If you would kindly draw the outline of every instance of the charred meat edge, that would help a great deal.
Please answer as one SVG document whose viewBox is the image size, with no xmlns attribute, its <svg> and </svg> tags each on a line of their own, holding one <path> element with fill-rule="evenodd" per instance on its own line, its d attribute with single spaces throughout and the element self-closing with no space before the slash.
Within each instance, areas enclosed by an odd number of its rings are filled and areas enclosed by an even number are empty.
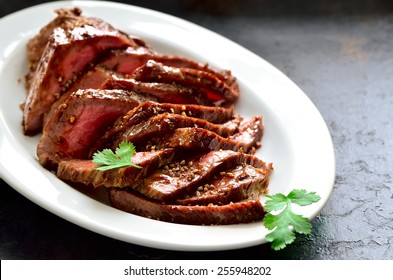
<svg viewBox="0 0 393 280">
<path fill-rule="evenodd" d="M 127 189 L 109 188 L 109 198 L 112 206 L 120 210 L 137 215 L 161 221 L 184 224 L 199 225 L 224 225 L 245 223 L 249 223 L 262 220 L 265 215 L 265 211 L 259 200 L 248 200 L 230 204 L 224 205 L 191 206 L 163 204 L 159 202 L 152 201 L 132 190 Z"/>
</svg>

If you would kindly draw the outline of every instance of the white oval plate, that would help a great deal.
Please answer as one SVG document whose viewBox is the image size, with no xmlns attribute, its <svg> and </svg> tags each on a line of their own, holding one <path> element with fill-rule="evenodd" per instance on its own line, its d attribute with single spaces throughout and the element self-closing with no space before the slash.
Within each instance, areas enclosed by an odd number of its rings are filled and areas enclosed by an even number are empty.
<svg viewBox="0 0 393 280">
<path fill-rule="evenodd" d="M 335 174 L 335 164 L 333 147 L 327 127 L 318 111 L 307 97 L 292 81 L 266 61 L 235 43 L 201 27 L 172 16 L 142 8 L 110 2 L 96 1 L 66 1 L 49 3 L 29 8 L 4 17 L 0 21 L 1 41 L 0 46 L 0 173 L 2 178 L 17 191 L 35 203 L 65 219 L 89 230 L 123 241 L 155 248 L 191 251 L 209 251 L 241 248 L 266 243 L 265 236 L 268 232 L 260 222 L 240 225 L 218 226 L 192 226 L 161 222 L 129 214 L 110 207 L 103 200 L 84 194 L 64 183 L 39 165 L 35 152 L 39 137 L 28 137 L 23 135 L 21 124 L 22 114 L 18 106 L 26 97 L 23 80 L 27 69 L 25 55 L 26 41 L 37 33 L 40 28 L 54 18 L 54 9 L 75 6 L 81 7 L 85 15 L 101 18 L 118 28 L 142 38 L 160 53 L 184 56 L 219 67 L 232 70 L 240 85 L 241 97 L 236 108 L 237 112 L 244 116 L 262 115 L 265 123 L 265 134 L 262 141 L 263 147 L 256 153 L 263 160 L 274 163 L 275 169 L 270 182 L 270 193 L 287 193 L 294 188 L 303 188 L 309 191 L 315 191 L 321 196 L 321 200 L 313 205 L 297 209 L 299 213 L 311 219 L 317 215 L 328 200 L 332 190 Z"/>
</svg>

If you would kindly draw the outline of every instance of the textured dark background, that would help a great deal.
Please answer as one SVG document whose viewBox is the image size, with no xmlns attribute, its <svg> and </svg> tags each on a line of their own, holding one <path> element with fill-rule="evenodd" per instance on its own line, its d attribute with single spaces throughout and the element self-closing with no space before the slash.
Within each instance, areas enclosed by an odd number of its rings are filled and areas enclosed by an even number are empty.
<svg viewBox="0 0 393 280">
<path fill-rule="evenodd" d="M 334 143 L 336 156 L 336 180 L 331 198 L 318 217 L 312 222 L 314 229 L 312 235 L 305 237 L 299 236 L 293 245 L 279 252 L 271 251 L 268 244 L 245 249 L 221 252 L 176 252 L 152 249 L 125 243 L 96 234 L 65 221 L 30 202 L 0 180 L 0 259 L 262 259 L 393 259 L 393 27 L 393 1 L 319 0 L 310 1 L 236 0 L 215 1 L 199 0 L 177 1 L 121 1 L 160 11 L 180 17 L 210 29 L 242 45 L 270 62 L 292 79 L 308 96 L 320 111 L 328 126 Z M 0 17 L 21 9 L 44 1 L 6 1 L 0 0 Z"/>
</svg>

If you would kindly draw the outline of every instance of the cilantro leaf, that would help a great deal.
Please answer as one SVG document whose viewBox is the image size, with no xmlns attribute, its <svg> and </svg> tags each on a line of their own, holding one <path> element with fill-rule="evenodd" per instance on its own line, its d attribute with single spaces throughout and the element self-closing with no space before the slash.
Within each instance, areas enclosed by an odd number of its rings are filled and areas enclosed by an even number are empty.
<svg viewBox="0 0 393 280">
<path fill-rule="evenodd" d="M 265 209 L 269 212 L 282 209 L 283 207 L 287 205 L 287 201 L 288 201 L 287 197 L 283 194 L 279 193 L 271 196 L 270 195 L 266 195 L 266 197 L 270 198 L 271 200 L 266 201 Z"/>
<path fill-rule="evenodd" d="M 295 239 L 295 235 L 290 229 L 288 226 L 283 226 L 285 227 L 279 226 L 275 226 L 274 220 L 276 219 L 275 216 L 269 213 L 265 217 L 264 223 L 265 227 L 271 230 L 272 229 L 276 227 L 276 229 L 270 233 L 266 235 L 265 239 L 269 242 L 271 242 L 271 246 L 274 250 L 278 250 L 282 249 L 286 247 L 286 245 L 291 244 Z"/>
<path fill-rule="evenodd" d="M 289 193 L 287 197 L 292 201 L 290 202 L 297 204 L 301 206 L 306 206 L 319 201 L 320 200 L 320 196 L 316 195 L 316 193 L 315 192 L 311 192 L 307 193 L 307 191 L 303 189 L 299 190 L 293 190 Z"/>
<path fill-rule="evenodd" d="M 116 148 L 115 153 L 109 149 L 105 149 L 101 151 L 96 152 L 93 156 L 93 162 L 99 167 L 95 168 L 100 171 L 104 171 L 119 168 L 128 166 L 132 166 L 138 168 L 143 168 L 137 165 L 132 162 L 132 157 L 135 152 L 135 146 L 131 143 L 127 141 L 124 141 L 120 143 L 118 148 Z"/>
<path fill-rule="evenodd" d="M 294 189 L 286 196 L 282 194 L 268 195 L 265 196 L 270 199 L 266 201 L 265 209 L 268 211 L 264 219 L 264 226 L 268 229 L 273 231 L 266 235 L 266 240 L 272 243 L 271 246 L 273 250 L 279 250 L 284 248 L 295 240 L 295 233 L 291 231 L 291 226 L 295 232 L 303 234 L 310 234 L 312 227 L 310 221 L 306 218 L 293 212 L 291 207 L 292 203 L 304 206 L 314 203 L 320 200 L 320 197 L 314 192 L 308 192 L 305 190 Z M 277 214 L 272 214 L 271 211 L 281 211 Z"/>
</svg>

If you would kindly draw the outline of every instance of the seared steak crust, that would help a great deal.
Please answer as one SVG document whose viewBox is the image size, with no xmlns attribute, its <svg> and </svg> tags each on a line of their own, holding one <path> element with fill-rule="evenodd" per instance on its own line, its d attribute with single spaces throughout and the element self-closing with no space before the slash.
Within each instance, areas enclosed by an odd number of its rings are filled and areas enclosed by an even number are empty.
<svg viewBox="0 0 393 280">
<path fill-rule="evenodd" d="M 111 203 L 115 208 L 134 214 L 162 221 L 184 224 L 203 225 L 220 225 L 233 224 L 248 223 L 262 220 L 265 214 L 265 210 L 259 200 L 247 200 L 225 205 L 196 205 L 192 206 L 165 204 L 151 200 L 130 189 L 126 189 L 110 188 L 108 192 Z"/>
</svg>

